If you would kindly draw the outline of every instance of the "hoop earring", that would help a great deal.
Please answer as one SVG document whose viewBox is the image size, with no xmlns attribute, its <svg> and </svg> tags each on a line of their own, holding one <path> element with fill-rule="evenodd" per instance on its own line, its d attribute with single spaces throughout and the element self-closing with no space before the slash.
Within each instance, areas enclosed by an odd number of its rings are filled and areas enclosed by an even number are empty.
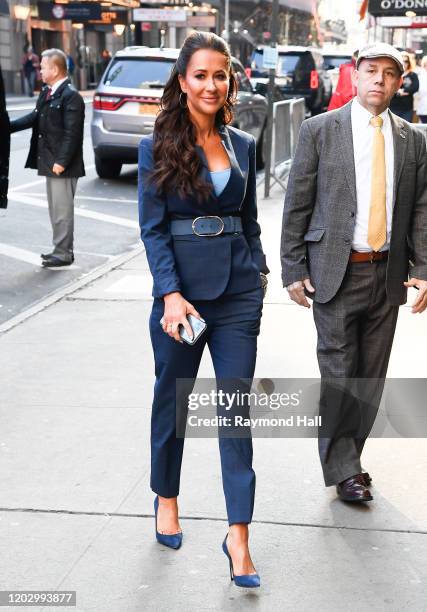
<svg viewBox="0 0 427 612">
<path fill-rule="evenodd" d="M 179 106 L 184 109 L 187 108 L 187 104 L 182 105 L 182 95 L 185 93 L 181 91 L 180 95 L 179 96 Z"/>
</svg>

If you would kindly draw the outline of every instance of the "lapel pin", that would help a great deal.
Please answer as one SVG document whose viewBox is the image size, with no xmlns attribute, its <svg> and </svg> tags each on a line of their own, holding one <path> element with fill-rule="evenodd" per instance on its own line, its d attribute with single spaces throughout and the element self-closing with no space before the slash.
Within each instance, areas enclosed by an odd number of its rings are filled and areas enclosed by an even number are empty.
<svg viewBox="0 0 427 612">
<path fill-rule="evenodd" d="M 400 136 L 404 139 L 406 138 L 406 133 L 404 132 L 400 132 Z"/>
</svg>

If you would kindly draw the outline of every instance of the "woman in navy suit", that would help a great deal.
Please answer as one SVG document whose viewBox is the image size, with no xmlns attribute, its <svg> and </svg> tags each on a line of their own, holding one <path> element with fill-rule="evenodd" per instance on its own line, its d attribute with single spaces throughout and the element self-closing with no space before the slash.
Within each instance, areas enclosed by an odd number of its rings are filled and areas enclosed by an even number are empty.
<svg viewBox="0 0 427 612">
<path fill-rule="evenodd" d="M 231 120 L 237 89 L 228 47 L 222 39 L 211 33 L 195 32 L 187 37 L 164 91 L 153 134 L 142 138 L 139 153 L 139 207 L 141 234 L 153 279 L 153 305 L 150 321 L 150 331 L 155 361 L 156 378 L 151 420 L 151 487 L 155 494 L 156 534 L 158 541 L 173 548 L 179 548 L 182 542 L 177 502 L 184 439 L 176 436 L 176 379 L 195 379 L 205 345 L 209 347 L 217 380 L 253 379 L 267 265 L 260 241 L 260 228 L 257 222 L 255 142 L 253 137 L 228 125 Z M 250 558 L 248 543 L 248 526 L 252 519 L 255 487 L 255 474 L 252 468 L 252 442 L 249 429 L 240 437 L 219 436 L 222 475 L 229 527 L 222 547 L 230 562 L 230 574 L 238 586 L 255 587 L 261 582 Z M 182 324 L 192 336 L 192 329 L 186 316 L 190 314 L 207 322 L 207 329 L 193 346 L 182 342 L 178 332 Z"/>
</svg>

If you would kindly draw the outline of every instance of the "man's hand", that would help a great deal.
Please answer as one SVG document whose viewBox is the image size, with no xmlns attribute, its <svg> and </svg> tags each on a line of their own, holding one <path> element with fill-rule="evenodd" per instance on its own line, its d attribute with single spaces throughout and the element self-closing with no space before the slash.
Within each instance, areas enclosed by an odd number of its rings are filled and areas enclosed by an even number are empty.
<svg viewBox="0 0 427 612">
<path fill-rule="evenodd" d="M 310 293 L 314 293 L 315 291 L 314 287 L 312 286 L 309 278 L 302 281 L 297 281 L 286 287 L 287 290 L 291 299 L 299 305 L 309 308 L 311 307 L 306 297 L 304 292 L 304 288 L 308 290 Z"/>
<path fill-rule="evenodd" d="M 55 163 L 53 166 L 52 171 L 54 174 L 58 175 L 58 176 L 64 172 L 65 168 L 59 164 Z"/>
<path fill-rule="evenodd" d="M 427 281 L 413 278 L 403 284 L 408 288 L 411 287 L 416 287 L 419 291 L 417 298 L 412 305 L 412 313 L 421 313 L 425 311 L 427 307 Z"/>
</svg>

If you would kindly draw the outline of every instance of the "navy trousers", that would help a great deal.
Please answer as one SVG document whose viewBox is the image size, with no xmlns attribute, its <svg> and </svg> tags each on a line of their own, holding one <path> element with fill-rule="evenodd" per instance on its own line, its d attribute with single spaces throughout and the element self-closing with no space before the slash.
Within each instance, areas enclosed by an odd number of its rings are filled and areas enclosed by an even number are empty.
<svg viewBox="0 0 427 612">
<path fill-rule="evenodd" d="M 193 301 L 193 305 L 207 323 L 207 329 L 194 346 L 180 344 L 164 333 L 159 323 L 164 313 L 164 302 L 162 298 L 155 298 L 150 318 L 150 333 L 154 353 L 156 378 L 152 410 L 151 429 L 151 489 L 162 497 L 178 497 L 184 438 L 176 438 L 176 378 L 183 378 L 195 380 L 205 346 L 208 345 L 217 379 L 239 378 L 252 380 L 255 368 L 257 345 L 263 301 L 263 292 L 261 287 L 248 292 L 232 295 L 224 295 L 214 301 Z M 252 468 L 252 441 L 249 430 L 247 437 L 219 437 L 219 444 L 224 493 L 229 524 L 252 522 L 255 488 L 255 474 Z"/>
</svg>

